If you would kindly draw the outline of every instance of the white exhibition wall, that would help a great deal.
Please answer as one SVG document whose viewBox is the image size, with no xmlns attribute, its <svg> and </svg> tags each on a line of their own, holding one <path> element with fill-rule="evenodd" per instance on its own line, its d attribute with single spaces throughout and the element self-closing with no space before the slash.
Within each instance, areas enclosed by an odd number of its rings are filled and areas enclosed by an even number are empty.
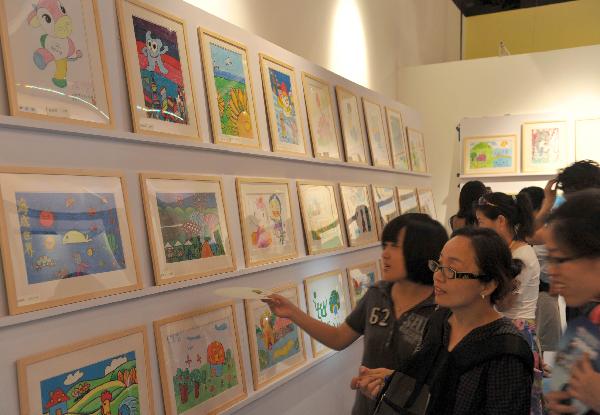
<svg viewBox="0 0 600 415">
<path fill-rule="evenodd" d="M 438 218 L 447 220 L 458 208 L 460 160 L 461 149 L 457 144 L 457 126 L 463 118 L 492 117 L 508 114 L 562 114 L 569 120 L 598 117 L 600 112 L 600 45 L 538 53 L 481 59 L 404 68 L 398 74 L 399 83 L 398 98 L 421 113 L 426 143 L 429 168 L 432 175 Z M 539 178 L 521 178 L 520 187 L 543 184 Z M 486 179 L 494 189 L 494 182 L 515 181 L 515 179 L 497 179 Z M 502 185 L 496 185 L 499 190 L 510 190 Z"/>
</svg>

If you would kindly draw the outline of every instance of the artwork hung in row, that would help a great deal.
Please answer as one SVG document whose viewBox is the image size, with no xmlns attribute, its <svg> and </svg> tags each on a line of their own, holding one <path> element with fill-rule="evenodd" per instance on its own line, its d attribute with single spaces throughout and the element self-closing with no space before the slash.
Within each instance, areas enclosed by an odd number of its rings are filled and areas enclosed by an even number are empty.
<svg viewBox="0 0 600 415">
<path fill-rule="evenodd" d="M 373 166 L 378 167 L 392 167 L 389 145 L 385 133 L 382 111 L 380 105 L 363 98 L 363 104 L 365 120 L 367 129 L 367 133 Z"/>
<path fill-rule="evenodd" d="M 134 131 L 198 138 L 199 134 L 188 54 L 186 31 L 184 21 L 136 0 L 121 0 L 117 1 L 121 41 L 126 72 Z"/>
<path fill-rule="evenodd" d="M 357 97 L 349 91 L 339 86 L 335 86 L 337 101 L 345 153 L 346 161 L 350 163 L 363 164 L 368 164 L 367 153 L 362 127 L 359 114 L 359 107 Z"/>
<path fill-rule="evenodd" d="M 351 305 L 353 310 L 366 293 L 368 289 L 381 279 L 376 262 L 370 262 L 363 264 L 357 265 L 348 268 L 348 281 Z"/>
<path fill-rule="evenodd" d="M 260 62 L 266 108 L 269 124 L 272 147 L 274 152 L 290 153 L 303 155 L 307 155 L 304 131 L 302 124 L 295 73 L 294 68 L 267 55 L 260 54 Z"/>
<path fill-rule="evenodd" d="M 425 173 L 428 171 L 427 167 L 425 147 L 424 138 L 421 132 L 411 128 L 407 128 L 407 133 L 410 156 L 412 171 L 416 172 Z"/>
<path fill-rule="evenodd" d="M 336 160 L 341 160 L 337 132 L 335 125 L 334 116 L 333 104 L 329 86 L 326 82 L 306 73 L 302 73 L 302 79 L 309 126 L 314 156 L 321 159 Z"/>
<path fill-rule="evenodd" d="M 375 209 L 375 217 L 378 229 L 378 235 L 380 236 L 388 222 L 400 215 L 399 207 L 397 201 L 397 195 L 394 187 L 372 186 Z"/>
<path fill-rule="evenodd" d="M 154 414 L 150 365 L 148 357 L 147 333 L 145 327 L 138 327 L 80 343 L 63 347 L 17 361 L 19 384 L 20 412 L 24 414 L 66 415 L 101 414 Z"/>
<path fill-rule="evenodd" d="M 434 219 L 437 219 L 437 215 L 436 213 L 434 200 L 433 193 L 431 189 L 417 189 L 418 199 L 419 204 L 420 208 L 420 212 L 427 214 Z"/>
<path fill-rule="evenodd" d="M 600 119 L 587 119 L 585 120 L 578 120 L 575 122 L 576 138 L 576 160 L 581 160 L 588 159 L 600 161 Z"/>
<path fill-rule="evenodd" d="M 526 173 L 543 172 L 554 173 L 560 168 L 564 167 L 568 162 L 568 134 L 566 121 L 546 121 L 548 122 L 525 123 L 522 126 L 522 172 Z"/>
<path fill-rule="evenodd" d="M 463 151 L 463 174 L 467 175 L 512 173 L 516 172 L 517 148 L 517 139 L 515 135 L 498 135 L 496 136 L 470 137 L 464 138 Z"/>
<path fill-rule="evenodd" d="M 200 41 L 205 80 L 212 125 L 213 140 L 215 144 L 223 144 L 246 147 L 260 147 L 259 130 L 257 124 L 255 112 L 255 103 L 246 49 L 244 45 L 199 28 L 198 30 Z"/>
<path fill-rule="evenodd" d="M 302 182 L 297 182 L 298 191 L 306 242 L 309 254 L 316 254 L 336 250 L 344 247 L 345 243 L 340 218 L 340 211 L 336 191 L 336 187 L 333 183 L 311 182 Z"/>
<path fill-rule="evenodd" d="M 302 333 L 299 327 L 289 319 L 278 317 L 270 311 L 269 307 L 263 302 L 259 300 L 246 300 L 245 305 L 253 380 L 255 390 L 259 390 L 267 384 L 283 376 L 304 363 L 306 359 Z M 296 284 L 271 291 L 283 296 L 299 307 L 298 290 Z"/>
<path fill-rule="evenodd" d="M 378 237 L 374 214 L 374 209 L 372 201 L 371 191 L 368 185 L 349 185 L 342 184 L 340 187 L 346 230 L 350 246 L 360 246 L 377 241 Z"/>
<path fill-rule="evenodd" d="M 290 203 L 290 185 L 288 180 L 245 178 L 237 178 L 237 184 L 238 200 L 246 266 L 254 266 L 297 257 L 296 238 Z"/>
<path fill-rule="evenodd" d="M 0 29 L 7 87 L 11 114 L 33 118 L 55 120 L 101 127 L 110 127 L 114 125 L 111 112 L 110 93 L 107 78 L 104 49 L 98 16 L 98 5 L 96 0 L 36 0 L 25 2 L 6 0 L 0 2 Z"/>
<path fill-rule="evenodd" d="M 239 340 L 237 334 L 237 323 L 234 304 L 226 303 L 160 320 L 153 323 L 158 356 L 165 411 L 167 415 L 217 414 L 246 397 L 246 388 Z"/>
<path fill-rule="evenodd" d="M 390 137 L 391 151 L 394 168 L 403 171 L 410 171 L 410 159 L 406 137 L 405 138 L 403 123 L 401 113 L 395 110 L 386 107 L 387 124 Z"/>
<path fill-rule="evenodd" d="M 305 294 L 307 305 L 307 311 L 310 316 L 324 323 L 337 327 L 343 323 L 348 313 L 347 300 L 344 288 L 344 271 L 340 270 L 336 270 L 310 277 L 304 280 Z M 313 357 L 318 357 L 330 349 L 311 337 L 311 342 Z"/>
<path fill-rule="evenodd" d="M 401 188 L 397 188 L 399 204 L 400 212 L 401 214 L 410 213 L 420 213 L 419 204 L 416 189 L 410 188 Z"/>
<path fill-rule="evenodd" d="M 147 173 L 140 176 L 147 226 L 151 249 L 156 284 L 160 285 L 220 273 L 231 271 L 235 268 L 234 257 L 231 248 L 226 211 L 223 200 L 223 190 L 220 178 L 216 177 L 185 175 L 174 175 Z"/>
<path fill-rule="evenodd" d="M 7 170 L 0 171 L 1 221 L 0 227 L 4 273 L 10 314 L 27 312 L 141 288 L 141 282 L 136 273 L 135 251 L 129 225 L 125 191 L 126 187 L 123 176 L 110 176 L 97 172 L 32 169 Z"/>
</svg>

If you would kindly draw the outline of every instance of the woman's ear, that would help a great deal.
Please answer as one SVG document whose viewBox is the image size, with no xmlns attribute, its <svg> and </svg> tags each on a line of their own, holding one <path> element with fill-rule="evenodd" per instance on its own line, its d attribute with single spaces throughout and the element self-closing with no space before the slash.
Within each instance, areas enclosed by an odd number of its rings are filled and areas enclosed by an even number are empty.
<svg viewBox="0 0 600 415">
<path fill-rule="evenodd" d="M 482 289 L 481 294 L 487 297 L 491 296 L 491 294 L 495 291 L 498 286 L 498 284 L 496 280 L 492 280 L 490 281 L 481 283 L 482 287 Z"/>
</svg>

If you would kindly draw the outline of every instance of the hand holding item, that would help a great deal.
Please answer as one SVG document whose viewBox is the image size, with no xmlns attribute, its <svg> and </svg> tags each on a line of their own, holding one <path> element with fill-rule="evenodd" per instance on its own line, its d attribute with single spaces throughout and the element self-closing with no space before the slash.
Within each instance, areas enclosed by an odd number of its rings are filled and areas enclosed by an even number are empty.
<svg viewBox="0 0 600 415">
<path fill-rule="evenodd" d="M 358 376 L 353 378 L 351 382 L 351 389 L 359 389 L 363 394 L 371 399 L 376 399 L 385 383 L 386 377 L 391 376 L 394 370 L 383 368 L 370 369 L 360 365 Z"/>
<path fill-rule="evenodd" d="M 280 295 L 276 294 L 272 294 L 262 300 L 264 302 L 268 305 L 272 313 L 276 315 L 281 318 L 290 318 L 293 314 L 293 313 L 299 308 L 286 298 Z"/>
<path fill-rule="evenodd" d="M 571 371 L 571 375 L 569 391 L 572 397 L 582 402 L 591 409 L 597 412 L 600 411 L 600 373 L 594 370 L 588 354 L 586 353 L 573 367 Z"/>
</svg>

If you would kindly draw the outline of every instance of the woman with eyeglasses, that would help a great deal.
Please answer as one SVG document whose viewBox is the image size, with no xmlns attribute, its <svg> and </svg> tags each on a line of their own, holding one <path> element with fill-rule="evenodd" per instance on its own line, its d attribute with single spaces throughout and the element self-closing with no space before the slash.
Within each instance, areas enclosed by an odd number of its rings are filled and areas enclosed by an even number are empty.
<svg viewBox="0 0 600 415">
<path fill-rule="evenodd" d="M 552 288 L 564 297 L 567 305 L 575 307 L 600 299 L 600 190 L 586 190 L 571 194 L 566 202 L 555 210 L 550 216 L 546 233 L 546 246 L 548 250 L 548 271 L 552 280 Z M 547 408 L 556 414 L 578 413 L 571 404 L 570 399 L 576 399 L 582 402 L 596 413 L 600 413 L 600 372 L 594 368 L 588 355 L 573 366 L 568 388 L 564 391 L 556 391 L 545 396 L 548 402 Z M 589 315 L 590 320 L 600 328 L 600 306 L 597 305 Z"/>
<path fill-rule="evenodd" d="M 368 290 L 344 323 L 338 327 L 331 326 L 312 318 L 285 298 L 275 294 L 264 300 L 276 316 L 290 319 L 318 341 L 335 350 L 344 349 L 364 334 L 364 346 L 361 371 L 371 368 L 377 368 L 376 372 L 381 379 L 411 356 L 419 342 L 429 317 L 436 310 L 433 295 L 433 273 L 428 266 L 428 260 L 433 257 L 437 257 L 448 238 L 446 231 L 442 225 L 425 214 L 411 213 L 402 215 L 390 221 L 383 230 L 381 259 L 383 267 L 383 280 Z M 374 409 L 374 402 L 357 392 L 352 415 L 371 415 Z"/>
<path fill-rule="evenodd" d="M 466 227 L 457 230 L 443 248 L 438 261 L 430 261 L 429 266 L 434 272 L 434 287 L 435 301 L 441 308 L 432 315 L 418 350 L 408 362 L 397 370 L 406 376 L 423 380 L 428 389 L 429 399 L 425 414 L 465 415 L 470 414 L 476 415 L 496 414 L 527 415 L 530 410 L 533 358 L 528 345 L 510 320 L 502 316 L 494 307 L 511 292 L 513 278 L 520 272 L 521 263 L 512 259 L 511 254 L 506 244 L 498 234 L 488 229 Z M 366 373 L 356 381 L 366 396 L 376 397 L 384 385 L 376 376 Z M 392 401 L 396 391 L 388 388 L 382 397 L 389 396 Z"/>
</svg>

